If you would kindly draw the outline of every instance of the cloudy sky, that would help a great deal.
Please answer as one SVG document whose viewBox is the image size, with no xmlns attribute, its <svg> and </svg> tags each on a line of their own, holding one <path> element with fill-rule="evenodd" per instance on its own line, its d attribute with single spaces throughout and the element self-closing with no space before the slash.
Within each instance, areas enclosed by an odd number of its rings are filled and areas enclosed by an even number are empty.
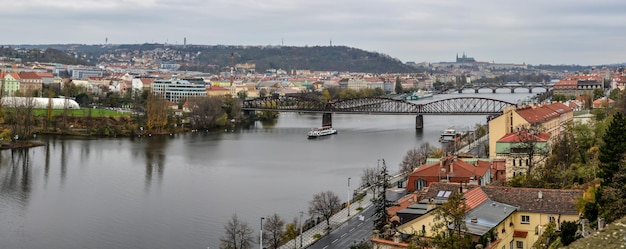
<svg viewBox="0 0 626 249">
<path fill-rule="evenodd" d="M 626 0 L 531 0 L 517 1 L 495 0 L 236 0 L 1 0 L 0 21 L 3 28 L 0 44 L 41 44 L 64 43 L 101 44 L 108 38 L 108 43 L 119 44 L 154 42 L 159 43 L 182 44 L 186 36 L 188 44 L 318 46 L 343 45 L 386 54 L 404 61 L 427 62 L 453 61 L 457 53 L 474 57 L 479 61 L 503 63 L 552 64 L 574 64 L 593 65 L 626 62 Z"/>
</svg>

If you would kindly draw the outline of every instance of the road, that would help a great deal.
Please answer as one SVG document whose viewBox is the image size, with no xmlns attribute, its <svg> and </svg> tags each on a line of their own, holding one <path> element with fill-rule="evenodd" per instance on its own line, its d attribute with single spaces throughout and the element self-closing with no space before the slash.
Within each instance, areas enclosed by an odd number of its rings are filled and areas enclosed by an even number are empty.
<svg viewBox="0 0 626 249">
<path fill-rule="evenodd" d="M 313 244 L 307 247 L 310 249 L 346 249 L 353 245 L 371 237 L 374 226 L 373 222 L 374 206 L 370 205 L 357 215 L 354 216 L 337 228 L 332 231 L 327 235 L 321 238 Z M 404 195 L 403 191 L 398 192 L 388 191 L 387 196 L 387 200 L 396 201 Z"/>
</svg>

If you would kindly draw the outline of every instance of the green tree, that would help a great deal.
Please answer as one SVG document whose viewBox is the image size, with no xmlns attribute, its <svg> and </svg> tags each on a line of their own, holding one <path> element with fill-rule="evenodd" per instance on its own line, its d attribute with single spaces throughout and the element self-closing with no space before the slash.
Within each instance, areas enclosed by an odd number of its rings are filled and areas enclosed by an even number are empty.
<svg viewBox="0 0 626 249">
<path fill-rule="evenodd" d="M 472 242 L 470 235 L 462 232 L 466 229 L 465 222 L 465 218 L 469 209 L 463 199 L 463 194 L 459 193 L 452 193 L 449 197 L 446 203 L 443 204 L 435 210 L 432 229 L 435 235 L 432 240 L 432 245 L 436 248 L 471 248 Z"/>
<path fill-rule="evenodd" d="M 284 242 L 285 241 L 287 241 L 294 240 L 293 249 L 298 248 L 298 241 L 296 240 L 299 234 L 298 226 L 297 223 L 297 219 L 294 219 L 294 221 L 290 223 L 288 223 L 285 227 L 285 231 L 283 235 Z"/>
<path fill-rule="evenodd" d="M 399 94 L 403 92 L 403 89 L 399 76 L 396 76 L 395 83 L 395 90 L 396 94 Z"/>
<path fill-rule="evenodd" d="M 390 218 L 387 209 L 393 205 L 393 202 L 387 200 L 386 195 L 387 190 L 390 186 L 388 177 L 388 173 L 385 161 L 382 158 L 382 167 L 379 173 L 375 188 L 378 189 L 374 192 L 378 193 L 374 198 L 373 202 L 374 208 L 374 215 L 373 213 L 374 221 L 374 228 L 381 231 L 386 224 L 388 224 L 389 218 Z"/>
<path fill-rule="evenodd" d="M 563 246 L 567 246 L 576 240 L 576 232 L 579 226 L 575 223 L 577 222 L 568 221 L 564 221 L 561 225 L 561 242 Z"/>
<path fill-rule="evenodd" d="M 604 90 L 599 88 L 597 88 L 593 90 L 593 99 L 595 100 L 600 98 L 604 96 Z"/>
</svg>

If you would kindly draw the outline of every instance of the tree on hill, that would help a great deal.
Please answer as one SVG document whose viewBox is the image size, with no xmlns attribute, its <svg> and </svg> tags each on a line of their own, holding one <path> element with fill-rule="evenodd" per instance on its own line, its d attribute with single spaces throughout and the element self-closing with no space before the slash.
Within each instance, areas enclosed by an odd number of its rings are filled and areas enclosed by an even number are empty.
<svg viewBox="0 0 626 249">
<path fill-rule="evenodd" d="M 402 93 L 403 91 L 403 89 L 399 76 L 396 76 L 395 83 L 395 93 L 398 94 Z"/>
</svg>

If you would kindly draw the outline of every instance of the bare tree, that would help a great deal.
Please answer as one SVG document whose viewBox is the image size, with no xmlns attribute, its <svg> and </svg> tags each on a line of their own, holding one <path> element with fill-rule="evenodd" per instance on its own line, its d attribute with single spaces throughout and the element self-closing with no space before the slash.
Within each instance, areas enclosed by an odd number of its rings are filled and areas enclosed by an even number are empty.
<svg viewBox="0 0 626 249">
<path fill-rule="evenodd" d="M 35 123 L 35 118 L 34 111 L 35 103 L 33 97 L 12 97 L 12 104 L 14 108 L 11 114 L 11 128 L 13 132 L 17 139 L 22 139 L 26 140 L 29 139 L 33 132 L 33 128 Z"/>
<path fill-rule="evenodd" d="M 543 161 L 547 157 L 548 151 L 545 140 L 540 137 L 539 138 L 540 132 L 538 127 L 532 126 L 534 127 L 525 128 L 518 132 L 519 143 L 511 148 L 511 152 L 514 152 L 518 158 L 513 158 L 520 160 L 520 166 L 521 164 L 521 160 L 526 160 L 526 170 L 525 174 L 529 177 L 537 163 Z"/>
<path fill-rule="evenodd" d="M 281 218 L 278 214 L 274 214 L 266 218 L 267 220 L 263 227 L 265 236 L 262 238 L 264 239 L 263 244 L 268 248 L 273 249 L 277 249 L 283 243 L 283 239 L 285 234 L 284 225 L 285 227 L 285 221 L 281 219 Z"/>
<path fill-rule="evenodd" d="M 231 219 L 224 227 L 225 231 L 225 235 L 220 238 L 220 249 L 248 249 L 252 248 L 253 232 L 252 228 L 245 222 L 238 219 L 237 215 L 235 213 Z"/>
<path fill-rule="evenodd" d="M 419 148 L 414 148 L 408 151 L 400 164 L 400 173 L 407 174 L 411 172 L 416 168 L 426 163 L 427 157 L 431 155 L 434 151 L 434 147 L 430 145 L 430 143 L 426 142 L 421 144 Z"/>
<path fill-rule="evenodd" d="M 331 216 L 340 210 L 340 201 L 338 195 L 331 191 L 324 191 L 317 194 L 315 194 L 313 200 L 309 204 L 309 214 L 311 215 L 318 214 L 325 218 L 327 226 L 330 227 L 330 220 Z"/>
<path fill-rule="evenodd" d="M 379 172 L 378 172 L 377 168 L 370 167 L 368 168 L 363 169 L 363 172 L 361 176 L 361 180 L 362 186 L 367 187 L 374 186 L 376 183 Z"/>
</svg>

